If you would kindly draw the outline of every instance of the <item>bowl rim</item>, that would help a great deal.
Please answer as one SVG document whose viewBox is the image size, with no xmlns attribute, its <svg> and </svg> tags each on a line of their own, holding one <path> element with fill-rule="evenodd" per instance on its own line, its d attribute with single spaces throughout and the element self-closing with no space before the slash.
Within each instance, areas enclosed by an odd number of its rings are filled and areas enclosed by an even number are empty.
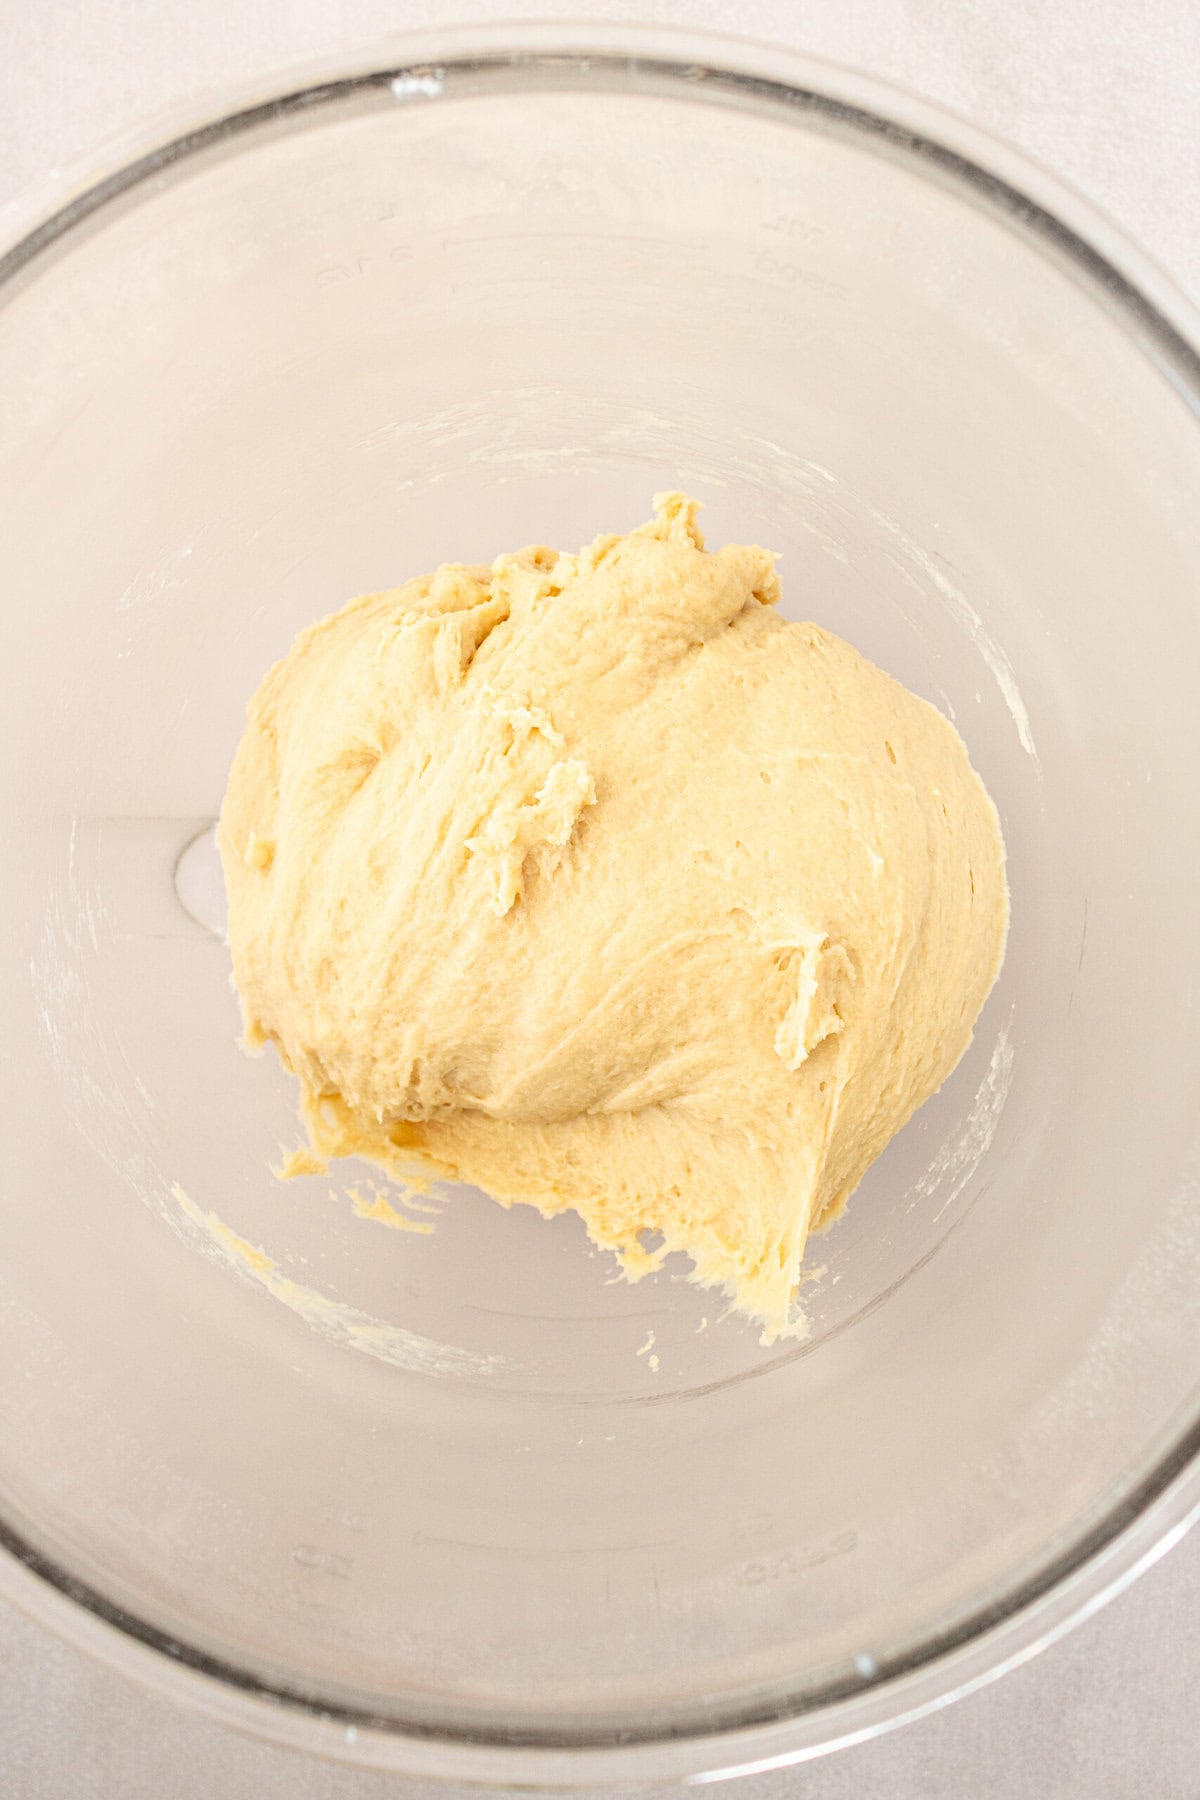
<svg viewBox="0 0 1200 1800">
<path fill-rule="evenodd" d="M 368 52 L 278 70 L 204 110 L 176 114 L 167 129 L 130 136 L 82 179 L 62 175 L 31 199 L 11 207 L 0 240 L 0 307 L 50 263 L 162 182 L 180 179 L 246 143 L 357 113 L 521 89 L 624 92 L 742 108 L 849 139 L 905 164 L 1003 222 L 1074 277 L 1130 336 L 1200 424 L 1200 316 L 1159 267 L 1099 210 L 1029 158 L 947 110 L 874 77 L 771 44 L 667 27 L 534 22 L 452 27 L 395 36 Z M 270 1741 L 375 1769 L 496 1784 L 569 1786 L 682 1778 L 705 1782 L 798 1763 L 868 1738 L 937 1709 L 1028 1659 L 1095 1611 L 1173 1545 L 1200 1513 L 1200 1415 L 1198 1411 L 1103 1514 L 1007 1593 L 884 1665 L 862 1665 L 855 1679 L 755 1709 L 745 1703 L 694 1727 L 671 1722 L 661 1733 L 493 1734 L 384 1718 L 274 1682 L 178 1640 L 80 1580 L 0 1515 L 0 1592 L 60 1636 L 153 1690 Z"/>
</svg>

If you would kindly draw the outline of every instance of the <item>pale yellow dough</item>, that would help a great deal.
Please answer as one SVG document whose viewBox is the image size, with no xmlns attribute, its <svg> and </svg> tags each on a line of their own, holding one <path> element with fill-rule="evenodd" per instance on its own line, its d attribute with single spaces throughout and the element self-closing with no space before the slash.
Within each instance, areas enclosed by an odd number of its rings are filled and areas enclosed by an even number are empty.
<svg viewBox="0 0 1200 1800">
<path fill-rule="evenodd" d="M 253 698 L 220 821 L 232 957 L 250 1043 L 271 1039 L 298 1078 L 315 1155 L 366 1155 L 394 1172 L 416 1165 L 551 1213 L 576 1208 L 596 1243 L 616 1250 L 633 1276 L 678 1250 L 771 1334 L 799 1328 L 793 1305 L 807 1233 L 836 1214 L 874 1157 L 959 1061 L 999 966 L 1008 918 L 1002 844 L 994 808 L 949 722 L 824 629 L 781 621 L 773 555 L 754 546 L 705 551 L 692 500 L 660 495 L 653 523 L 571 555 L 534 547 L 480 567 L 448 566 L 394 590 L 361 598 L 303 633 Z"/>
</svg>

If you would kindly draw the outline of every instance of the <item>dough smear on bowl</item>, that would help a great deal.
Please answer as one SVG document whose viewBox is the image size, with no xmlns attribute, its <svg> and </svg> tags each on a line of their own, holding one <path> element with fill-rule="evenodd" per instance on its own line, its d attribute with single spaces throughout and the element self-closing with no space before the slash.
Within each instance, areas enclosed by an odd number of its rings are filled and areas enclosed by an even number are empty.
<svg viewBox="0 0 1200 1800">
<path fill-rule="evenodd" d="M 462 1180 L 550 1215 L 572 1207 L 634 1277 L 677 1250 L 771 1335 L 804 1329 L 793 1307 L 807 1234 L 836 1215 L 874 1157 L 959 1061 L 1000 964 L 1008 916 L 1003 851 L 995 810 L 950 723 L 828 631 L 780 619 L 774 556 L 755 546 L 706 551 L 693 500 L 663 494 L 652 523 L 570 555 L 539 547 L 501 556 L 489 567 L 454 565 L 351 604 L 303 632 L 254 695 L 226 794 L 219 835 L 229 900 L 229 942 L 250 1045 L 272 1040 L 299 1081 L 312 1151 Z"/>
</svg>

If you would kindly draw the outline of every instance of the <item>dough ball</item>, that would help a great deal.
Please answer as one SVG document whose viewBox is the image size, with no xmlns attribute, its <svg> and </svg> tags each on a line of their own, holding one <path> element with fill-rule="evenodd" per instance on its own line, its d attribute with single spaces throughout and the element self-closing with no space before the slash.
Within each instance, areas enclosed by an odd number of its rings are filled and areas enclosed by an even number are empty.
<svg viewBox="0 0 1200 1800">
<path fill-rule="evenodd" d="M 314 1153 L 367 1156 L 393 1172 L 417 1167 L 553 1213 L 572 1207 L 634 1277 L 676 1250 L 772 1334 L 803 1329 L 792 1309 L 807 1234 L 837 1213 L 875 1156 L 959 1061 L 999 966 L 1008 918 L 1002 844 L 993 805 L 949 722 L 826 630 L 780 619 L 774 557 L 755 546 L 706 551 L 692 500 L 661 495 L 652 523 L 572 555 L 534 547 L 475 568 L 457 565 L 352 603 L 303 633 L 253 697 L 219 826 L 234 969 L 250 1043 L 271 1039 L 297 1077 Z"/>
</svg>

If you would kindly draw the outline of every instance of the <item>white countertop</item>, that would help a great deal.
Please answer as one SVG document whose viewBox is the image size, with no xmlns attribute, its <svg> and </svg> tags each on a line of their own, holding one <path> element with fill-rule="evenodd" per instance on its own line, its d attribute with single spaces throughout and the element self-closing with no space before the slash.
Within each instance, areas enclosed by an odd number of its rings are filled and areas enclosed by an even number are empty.
<svg viewBox="0 0 1200 1800">
<path fill-rule="evenodd" d="M 359 49 L 398 29 L 513 15 L 652 20 L 769 38 L 868 69 L 945 104 L 1019 145 L 1106 208 L 1195 299 L 1200 299 L 1200 6 L 1190 0 L 878 0 L 544 0 L 523 6 L 498 0 L 211 0 L 204 6 L 181 0 L 0 0 L 0 204 L 178 102 L 201 101 L 248 73 L 340 49 Z M 1200 1800 L 1200 1532 L 1195 1533 L 1099 1615 L 1007 1678 L 911 1727 L 820 1762 L 738 1783 L 737 1800 L 1085 1800 Z M 340 1769 L 249 1741 L 146 1696 L 0 1606 L 0 1795 L 5 1800 L 415 1800 L 445 1800 L 448 1789 Z"/>
</svg>

